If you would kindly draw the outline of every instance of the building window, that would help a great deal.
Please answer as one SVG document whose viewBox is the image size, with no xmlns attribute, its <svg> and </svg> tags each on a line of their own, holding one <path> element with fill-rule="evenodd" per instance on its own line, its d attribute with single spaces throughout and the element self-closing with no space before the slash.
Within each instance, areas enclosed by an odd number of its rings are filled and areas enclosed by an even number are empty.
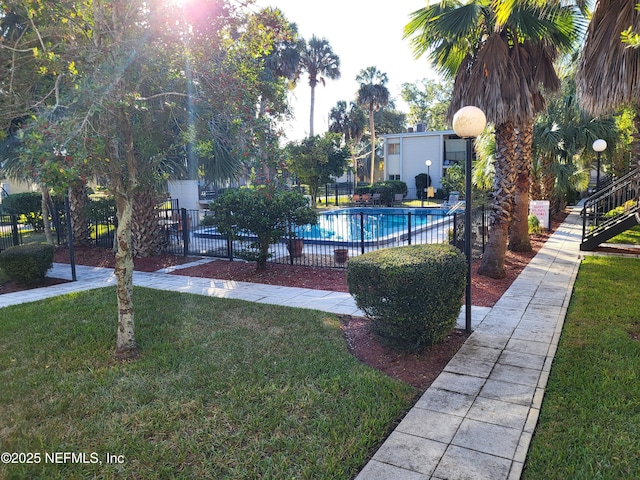
<svg viewBox="0 0 640 480">
<path fill-rule="evenodd" d="M 389 175 L 389 180 L 401 180 L 400 175 Z"/>
<path fill-rule="evenodd" d="M 388 147 L 388 152 L 387 150 L 388 155 L 393 155 L 400 154 L 400 144 L 398 143 L 389 143 L 387 149 Z"/>
</svg>

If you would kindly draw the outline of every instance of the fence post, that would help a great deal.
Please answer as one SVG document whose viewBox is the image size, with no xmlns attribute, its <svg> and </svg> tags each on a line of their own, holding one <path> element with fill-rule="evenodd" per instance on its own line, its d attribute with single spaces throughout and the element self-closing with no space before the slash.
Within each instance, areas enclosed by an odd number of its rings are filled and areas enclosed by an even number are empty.
<svg viewBox="0 0 640 480">
<path fill-rule="evenodd" d="M 336 183 L 334 184 L 335 192 L 335 205 L 338 206 L 339 206 L 339 193 L 338 184 Z"/>
<path fill-rule="evenodd" d="M 457 215 L 458 215 L 455 211 L 453 214 L 453 233 L 452 242 L 451 244 L 457 247 L 458 247 L 457 234 L 457 226 L 458 224 L 457 219 Z"/>
<path fill-rule="evenodd" d="M 188 256 L 189 248 L 189 232 L 190 228 L 189 223 L 189 219 L 186 208 L 182 208 L 181 211 L 182 234 L 183 248 L 184 257 Z"/>
<path fill-rule="evenodd" d="M 411 240 L 412 232 L 411 212 L 408 212 L 407 217 L 408 215 L 408 245 L 411 245 L 412 243 L 412 238 Z"/>
<path fill-rule="evenodd" d="M 13 245 L 16 246 L 20 244 L 19 230 L 18 229 L 17 217 L 15 214 L 11 214 L 11 223 L 12 231 Z"/>
<path fill-rule="evenodd" d="M 364 213 L 360 211 L 360 223 L 361 249 L 361 253 L 364 254 L 365 252 L 364 228 Z"/>
<path fill-rule="evenodd" d="M 64 198 L 65 213 L 67 240 L 72 277 L 72 281 L 77 281 L 76 270 L 75 266 L 74 243 L 73 237 L 71 216 L 70 213 L 70 207 L 69 198 L 66 194 Z"/>
</svg>

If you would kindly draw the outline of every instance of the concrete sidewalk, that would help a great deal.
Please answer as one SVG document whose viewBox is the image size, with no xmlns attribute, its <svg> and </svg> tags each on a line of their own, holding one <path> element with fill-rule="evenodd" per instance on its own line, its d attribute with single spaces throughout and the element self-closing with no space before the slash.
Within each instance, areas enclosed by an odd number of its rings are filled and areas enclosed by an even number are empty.
<svg viewBox="0 0 640 480">
<path fill-rule="evenodd" d="M 580 209 L 576 207 L 496 304 L 474 328 L 472 335 L 359 474 L 356 480 L 486 479 L 490 480 L 519 479 L 538 417 L 552 363 L 557 347 L 580 261 L 579 245 L 581 238 Z"/>
<path fill-rule="evenodd" d="M 580 210 L 577 206 L 493 308 L 472 307 L 473 333 L 459 351 L 359 474 L 356 480 L 491 479 L 519 479 L 538 417 L 542 400 L 580 262 L 579 245 L 581 239 Z M 362 315 L 351 295 L 344 293 L 172 275 L 162 271 L 153 273 L 134 272 L 134 285 L 150 288 L 287 306 L 317 309 L 337 314 Z M 68 293 L 116 285 L 112 269 L 76 266 L 77 282 L 26 291 L 0 295 L 0 307 L 38 300 Z M 55 263 L 51 277 L 71 279 L 70 265 Z M 458 321 L 458 328 L 464 328 L 464 306 Z M 194 263 L 211 261 L 204 258 Z"/>
<path fill-rule="evenodd" d="M 261 303 L 303 308 L 315 309 L 332 313 L 359 316 L 364 316 L 363 312 L 358 309 L 353 298 L 349 293 L 293 287 L 289 287 L 225 280 L 213 279 L 166 274 L 173 271 L 217 260 L 213 259 L 203 259 L 151 273 L 134 271 L 134 285 L 155 289 L 173 291 L 222 298 L 231 298 Z M 0 295 L 0 308 L 13 305 L 49 298 L 60 295 L 115 285 L 116 279 L 112 269 L 77 265 L 76 270 L 77 281 L 48 287 Z M 48 275 L 50 277 L 71 280 L 72 276 L 70 265 L 55 263 Z M 479 324 L 491 309 L 484 307 L 472 307 L 472 324 Z M 464 328 L 464 309 L 458 320 L 458 328 Z"/>
</svg>

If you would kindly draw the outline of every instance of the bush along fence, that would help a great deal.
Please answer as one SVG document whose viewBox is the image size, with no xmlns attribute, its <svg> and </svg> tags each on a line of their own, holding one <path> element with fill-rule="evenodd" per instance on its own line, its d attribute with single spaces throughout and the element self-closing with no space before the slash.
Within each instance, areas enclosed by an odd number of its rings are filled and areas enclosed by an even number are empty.
<svg viewBox="0 0 640 480">
<path fill-rule="evenodd" d="M 288 235 L 279 242 L 271 245 L 269 262 L 299 265 L 344 268 L 348 259 L 372 250 L 416 244 L 435 243 L 448 243 L 464 251 L 464 211 L 448 215 L 446 211 L 435 209 L 353 208 L 324 212 L 319 218 L 317 225 L 292 226 Z M 213 256 L 231 259 L 243 257 L 242 252 L 250 250 L 254 238 L 247 236 L 232 240 L 216 231 L 205 211 L 183 209 L 160 209 L 160 220 L 165 238 L 166 252 L 181 255 Z M 479 206 L 472 212 L 472 256 L 479 257 L 484 250 L 488 233 L 488 211 Z"/>
<path fill-rule="evenodd" d="M 22 245 L 22 233 L 18 226 L 18 216 L 13 214 L 8 215 L 0 215 L 0 251 L 3 251 L 12 246 Z"/>
</svg>

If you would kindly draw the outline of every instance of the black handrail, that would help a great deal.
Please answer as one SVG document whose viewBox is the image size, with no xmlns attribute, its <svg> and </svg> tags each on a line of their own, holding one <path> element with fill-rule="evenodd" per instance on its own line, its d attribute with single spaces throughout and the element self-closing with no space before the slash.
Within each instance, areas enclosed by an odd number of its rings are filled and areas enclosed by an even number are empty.
<svg viewBox="0 0 640 480">
<path fill-rule="evenodd" d="M 594 236 L 620 221 L 621 215 L 626 216 L 638 212 L 640 188 L 640 168 L 636 168 L 586 199 L 581 214 L 583 221 L 583 229 L 582 236 L 583 242 L 588 238 Z M 609 213 L 617 209 L 621 210 L 615 214 Z"/>
</svg>

